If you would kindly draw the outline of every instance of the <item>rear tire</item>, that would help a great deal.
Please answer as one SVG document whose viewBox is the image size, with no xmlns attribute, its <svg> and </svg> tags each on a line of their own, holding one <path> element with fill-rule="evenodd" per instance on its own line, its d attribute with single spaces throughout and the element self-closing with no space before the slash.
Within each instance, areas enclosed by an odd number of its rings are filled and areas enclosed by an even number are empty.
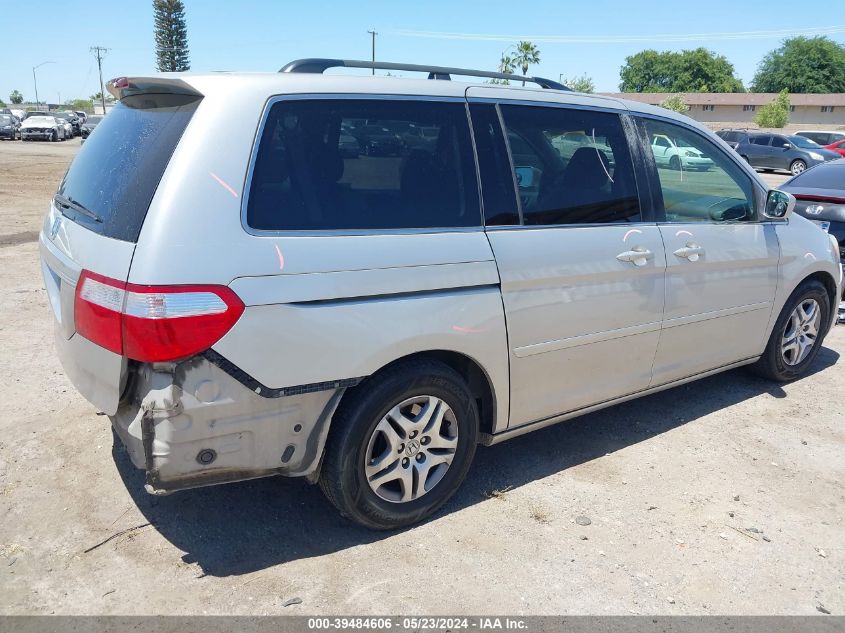
<svg viewBox="0 0 845 633">
<path fill-rule="evenodd" d="M 326 446 L 319 484 L 327 498 L 344 516 L 361 525 L 375 529 L 395 529 L 416 523 L 433 514 L 455 493 L 465 477 L 474 456 L 478 435 L 479 417 L 475 401 L 463 378 L 448 365 L 432 360 L 411 360 L 397 365 L 368 379 L 346 395 L 334 417 Z"/>
<path fill-rule="evenodd" d="M 830 298 L 824 285 L 818 281 L 812 280 L 803 283 L 795 290 L 786 302 L 773 330 L 763 355 L 751 368 L 757 374 L 778 382 L 786 382 L 799 378 L 805 374 L 814 360 L 824 340 L 831 313 Z"/>
</svg>

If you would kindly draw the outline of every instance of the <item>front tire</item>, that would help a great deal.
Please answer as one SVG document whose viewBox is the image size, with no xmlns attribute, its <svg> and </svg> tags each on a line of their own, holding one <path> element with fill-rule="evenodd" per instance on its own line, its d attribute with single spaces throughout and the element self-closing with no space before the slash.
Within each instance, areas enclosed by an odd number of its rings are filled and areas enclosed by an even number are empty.
<svg viewBox="0 0 845 633">
<path fill-rule="evenodd" d="M 798 175 L 807 169 L 807 163 L 800 159 L 797 159 L 790 164 L 790 172 L 794 175 Z"/>
<path fill-rule="evenodd" d="M 681 162 L 679 157 L 677 156 L 673 156 L 670 158 L 669 165 L 670 169 L 675 170 L 677 170 L 676 171 L 681 169 Z"/>
<path fill-rule="evenodd" d="M 58 135 L 57 131 L 53 130 L 51 137 L 51 142 L 57 142 L 58 140 Z"/>
<path fill-rule="evenodd" d="M 763 355 L 752 367 L 755 372 L 762 376 L 778 382 L 787 382 L 804 376 L 813 362 L 822 344 L 830 318 L 830 298 L 823 284 L 815 280 L 802 283 L 792 294 L 785 304 L 773 330 Z"/>
<path fill-rule="evenodd" d="M 370 378 L 346 395 L 333 419 L 320 476 L 320 486 L 329 500 L 344 516 L 361 525 L 375 529 L 396 529 L 418 522 L 434 513 L 453 495 L 463 481 L 474 456 L 478 435 L 479 417 L 475 401 L 460 373 L 433 359 L 404 362 Z"/>
</svg>

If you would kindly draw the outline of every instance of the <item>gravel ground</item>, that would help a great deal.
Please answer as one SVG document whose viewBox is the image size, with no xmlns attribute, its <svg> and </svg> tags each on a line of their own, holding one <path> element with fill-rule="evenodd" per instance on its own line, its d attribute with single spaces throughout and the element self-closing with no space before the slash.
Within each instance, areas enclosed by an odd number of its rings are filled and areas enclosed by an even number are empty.
<svg viewBox="0 0 845 633">
<path fill-rule="evenodd" d="M 480 450 L 463 489 L 433 521 L 398 533 L 375 533 L 356 528 L 338 517 L 317 489 L 300 480 L 276 478 L 186 492 L 163 498 L 148 497 L 122 449 L 114 446 L 109 425 L 72 388 L 53 353 L 51 317 L 42 288 L 35 239 L 48 200 L 79 143 L 0 143 L 0 454 L 0 614 L 482 614 L 794 614 L 845 613 L 845 407 L 842 402 L 845 327 L 833 330 L 807 379 L 775 386 L 740 370 L 729 372 Z"/>
</svg>

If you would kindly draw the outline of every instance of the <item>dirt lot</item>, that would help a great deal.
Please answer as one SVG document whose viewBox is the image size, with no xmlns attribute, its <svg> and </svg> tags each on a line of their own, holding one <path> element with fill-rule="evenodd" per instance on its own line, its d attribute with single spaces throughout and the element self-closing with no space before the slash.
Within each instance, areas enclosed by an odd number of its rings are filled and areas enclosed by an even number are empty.
<svg viewBox="0 0 845 633">
<path fill-rule="evenodd" d="M 0 614 L 138 614 L 509 613 L 520 614 L 794 614 L 845 613 L 845 375 L 839 355 L 845 352 L 845 326 L 833 330 L 809 377 L 789 385 L 777 386 L 735 370 L 481 450 L 463 489 L 434 520 L 406 531 L 386 534 L 363 531 L 341 520 L 315 488 L 300 480 L 270 479 L 153 498 L 142 491 L 142 477 L 113 443 L 109 425 L 72 389 L 53 354 L 51 317 L 42 288 L 35 239 L 48 200 L 79 143 L 0 143 L 0 460 Z"/>
</svg>

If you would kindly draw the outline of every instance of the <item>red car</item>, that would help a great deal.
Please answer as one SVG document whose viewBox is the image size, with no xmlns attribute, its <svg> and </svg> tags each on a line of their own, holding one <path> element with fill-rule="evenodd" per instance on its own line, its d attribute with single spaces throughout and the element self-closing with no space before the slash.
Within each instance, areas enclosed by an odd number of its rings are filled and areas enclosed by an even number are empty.
<svg viewBox="0 0 845 633">
<path fill-rule="evenodd" d="M 826 149 L 831 150 L 836 152 L 844 157 L 845 157 L 845 139 L 841 139 L 823 147 Z"/>
</svg>

